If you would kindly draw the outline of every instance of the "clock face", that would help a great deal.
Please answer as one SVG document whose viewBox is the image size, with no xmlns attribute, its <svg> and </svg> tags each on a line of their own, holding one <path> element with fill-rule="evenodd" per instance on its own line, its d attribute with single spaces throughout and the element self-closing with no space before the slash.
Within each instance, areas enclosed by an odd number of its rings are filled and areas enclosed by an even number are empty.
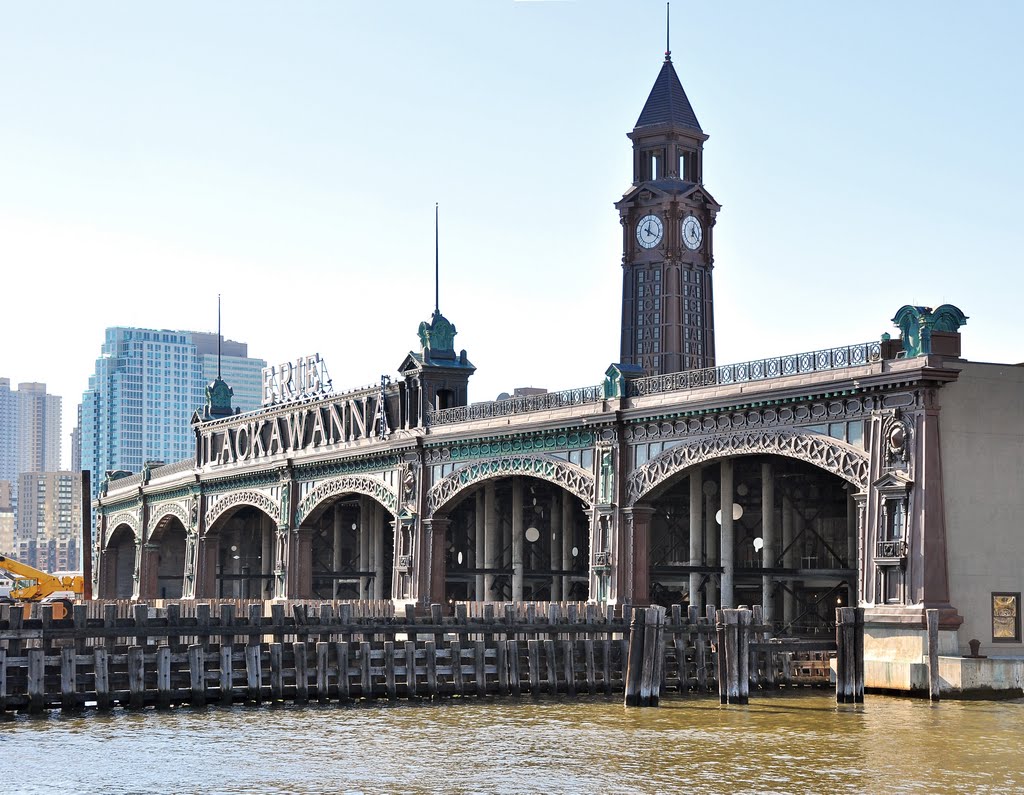
<svg viewBox="0 0 1024 795">
<path fill-rule="evenodd" d="M 663 234 L 663 224 L 660 218 L 656 215 L 650 214 L 641 218 L 637 224 L 636 231 L 637 242 L 644 248 L 650 249 L 656 246 L 662 240 Z"/>
<path fill-rule="evenodd" d="M 702 227 L 698 219 L 694 215 L 689 215 L 682 221 L 682 239 L 687 248 L 694 251 L 700 247 L 703 237 L 703 232 Z"/>
</svg>

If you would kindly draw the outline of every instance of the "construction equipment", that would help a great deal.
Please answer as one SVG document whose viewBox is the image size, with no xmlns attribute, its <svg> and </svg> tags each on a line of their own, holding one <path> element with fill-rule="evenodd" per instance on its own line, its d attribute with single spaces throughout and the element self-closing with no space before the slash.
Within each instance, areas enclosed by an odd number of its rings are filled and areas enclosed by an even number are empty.
<svg viewBox="0 0 1024 795">
<path fill-rule="evenodd" d="M 0 571 L 6 571 L 15 578 L 15 583 L 10 592 L 10 598 L 15 601 L 31 603 L 41 602 L 54 604 L 54 620 L 64 618 L 70 611 L 72 600 L 81 598 L 84 593 L 84 578 L 80 575 L 68 575 L 60 576 L 51 574 L 15 560 L 7 556 L 0 555 Z"/>
</svg>

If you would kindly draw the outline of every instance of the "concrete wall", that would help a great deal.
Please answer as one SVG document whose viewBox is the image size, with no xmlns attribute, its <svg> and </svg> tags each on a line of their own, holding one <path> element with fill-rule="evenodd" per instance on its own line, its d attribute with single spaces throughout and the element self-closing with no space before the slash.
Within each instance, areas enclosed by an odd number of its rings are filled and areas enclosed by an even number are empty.
<svg viewBox="0 0 1024 795">
<path fill-rule="evenodd" d="M 959 631 L 960 654 L 968 653 L 968 640 L 975 638 L 981 641 L 981 655 L 1024 655 L 1024 643 L 992 643 L 991 596 L 993 592 L 1024 592 L 1024 367 L 962 362 L 946 363 L 953 367 L 963 367 L 958 380 L 939 389 L 941 442 L 951 601 L 965 619 Z"/>
</svg>

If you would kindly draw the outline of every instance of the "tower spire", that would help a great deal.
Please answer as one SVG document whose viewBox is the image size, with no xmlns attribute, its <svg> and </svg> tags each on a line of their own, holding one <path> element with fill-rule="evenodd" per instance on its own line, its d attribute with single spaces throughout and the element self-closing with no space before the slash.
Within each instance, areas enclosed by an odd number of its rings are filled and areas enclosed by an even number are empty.
<svg viewBox="0 0 1024 795">
<path fill-rule="evenodd" d="M 666 1 L 666 43 L 665 62 L 671 62 L 670 35 L 670 2 Z"/>
<path fill-rule="evenodd" d="M 217 378 L 221 380 L 221 342 L 222 338 L 221 327 L 221 295 L 218 293 L 218 334 L 217 357 L 218 369 Z"/>
<path fill-rule="evenodd" d="M 435 207 L 435 314 L 439 314 L 439 230 L 438 211 L 439 203 L 435 202 Z"/>
</svg>

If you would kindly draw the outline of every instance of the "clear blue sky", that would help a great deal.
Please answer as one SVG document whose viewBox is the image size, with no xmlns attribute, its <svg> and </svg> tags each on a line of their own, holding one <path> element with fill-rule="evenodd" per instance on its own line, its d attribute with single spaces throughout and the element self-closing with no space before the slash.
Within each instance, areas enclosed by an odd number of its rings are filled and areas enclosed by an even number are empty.
<svg viewBox="0 0 1024 795">
<path fill-rule="evenodd" d="M 65 462 L 74 413 L 108 325 L 214 330 L 217 293 L 224 294 L 224 332 L 272 362 L 320 351 L 338 388 L 362 385 L 397 367 L 433 307 L 433 203 L 441 202 L 441 307 L 478 370 L 471 382 L 471 400 L 487 400 L 518 385 L 560 388 L 596 382 L 618 354 L 621 234 L 613 204 L 631 181 L 630 131 L 659 70 L 665 45 L 663 1 L 264 2 L 84 3 L 0 1 L 0 271 L 3 275 L 0 376 L 46 382 L 65 402 Z M 878 338 L 902 303 L 956 303 L 968 315 L 963 352 L 972 360 L 1024 361 L 1018 326 L 1024 234 L 1020 211 L 1024 3 L 910 2 L 674 3 L 672 58 L 706 133 L 705 184 L 723 207 L 716 230 L 716 322 L 720 363 Z"/>
</svg>

